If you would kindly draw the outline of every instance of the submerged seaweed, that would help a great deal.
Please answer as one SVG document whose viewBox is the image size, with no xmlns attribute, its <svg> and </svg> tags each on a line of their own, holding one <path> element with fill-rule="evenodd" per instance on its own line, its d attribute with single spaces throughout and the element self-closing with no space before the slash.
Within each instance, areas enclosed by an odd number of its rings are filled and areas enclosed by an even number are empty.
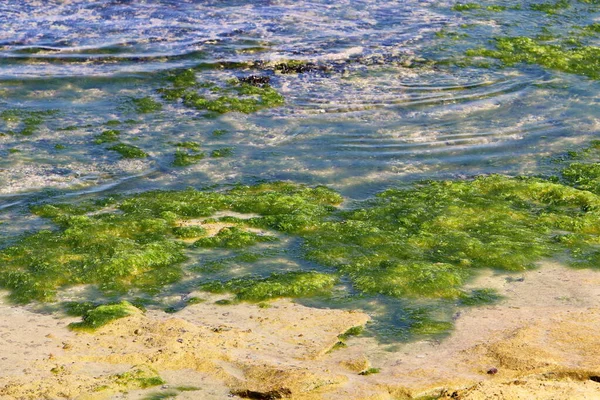
<svg viewBox="0 0 600 400">
<path fill-rule="evenodd" d="M 49 117 L 58 114 L 58 110 L 45 110 L 37 111 L 22 109 L 8 109 L 0 112 L 0 117 L 7 129 L 3 129 L 5 134 L 29 136 L 34 134 L 45 121 Z"/>
<path fill-rule="evenodd" d="M 185 106 L 199 110 L 203 110 L 219 114 L 231 112 L 253 113 L 263 109 L 277 107 L 283 105 L 284 101 L 283 97 L 265 81 L 260 85 L 248 83 L 244 80 L 232 79 L 220 85 L 212 82 L 198 82 L 194 70 L 188 69 L 174 75 L 169 78 L 173 86 L 159 89 L 163 99 L 170 101 L 181 100 Z"/>
<path fill-rule="evenodd" d="M 326 187 L 311 188 L 282 182 L 238 187 L 225 191 L 156 191 L 95 203 L 42 205 L 32 209 L 35 214 L 53 221 L 57 228 L 26 235 L 17 243 L 0 251 L 0 259 L 5 267 L 0 272 L 1 286 L 10 290 L 14 301 L 51 300 L 61 287 L 76 284 L 94 284 L 107 293 L 139 289 L 153 293 L 183 277 L 181 264 L 187 257 L 187 249 L 200 248 L 210 251 L 244 249 L 264 243 L 278 242 L 281 235 L 301 238 L 304 257 L 331 270 L 274 272 L 266 276 L 248 276 L 227 280 L 216 278 L 204 279 L 201 289 L 214 292 L 231 292 L 240 300 L 260 301 L 276 297 L 303 297 L 329 293 L 337 282 L 344 281 L 360 296 L 380 296 L 402 299 L 448 299 L 465 306 L 490 303 L 501 299 L 490 289 L 463 290 L 463 285 L 483 268 L 511 271 L 531 269 L 544 257 L 559 257 L 576 267 L 598 267 L 600 259 L 600 170 L 596 161 L 600 158 L 600 147 L 594 142 L 591 147 L 573 155 L 578 159 L 562 168 L 561 178 L 511 177 L 492 175 L 469 180 L 422 182 L 409 189 L 391 189 L 345 210 L 337 207 L 344 198 Z M 451 328 L 452 322 L 432 318 L 424 308 L 406 308 L 406 324 L 414 334 L 439 334 Z M 208 218 L 219 211 L 230 211 L 250 215 L 244 219 L 231 216 Z M 226 224 L 212 237 L 202 224 Z M 204 272 L 222 270 L 226 263 L 215 270 L 207 261 L 206 268 L 196 267 L 189 271 Z M 231 259 L 245 262 L 244 252 Z M 281 232 L 274 236 L 269 230 Z"/>
</svg>

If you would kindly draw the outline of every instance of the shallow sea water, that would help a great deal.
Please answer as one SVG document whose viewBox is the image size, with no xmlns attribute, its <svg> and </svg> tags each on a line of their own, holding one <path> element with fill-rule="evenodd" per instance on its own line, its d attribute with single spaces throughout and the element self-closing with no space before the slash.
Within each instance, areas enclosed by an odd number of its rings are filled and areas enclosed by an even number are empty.
<svg viewBox="0 0 600 400">
<path fill-rule="evenodd" d="M 485 45 L 496 36 L 534 36 L 551 29 L 557 34 L 600 20 L 597 5 L 574 1 L 570 9 L 553 16 L 528 9 L 532 1 L 485 2 L 509 7 L 522 4 L 522 10 L 456 12 L 453 1 L 146 1 L 21 1 L 0 4 L 0 113 L 15 110 L 22 115 L 43 112 L 31 135 L 19 134 L 24 119 L 0 118 L 0 179 L 0 244 L 48 223 L 31 216 L 27 207 L 45 201 L 70 201 L 156 189 L 227 188 L 232 185 L 281 180 L 334 188 L 351 201 L 367 199 L 383 190 L 425 179 L 466 178 L 489 173 L 543 175 L 554 174 L 553 158 L 579 148 L 598 136 L 600 125 L 599 81 L 530 65 L 489 69 L 442 62 L 463 55 L 466 49 Z M 319 65 L 325 69 L 296 74 L 268 73 L 273 87 L 285 97 L 285 105 L 250 114 L 230 113 L 209 117 L 203 112 L 161 99 L 156 90 L 164 86 L 164 74 L 182 68 L 197 68 L 197 80 L 217 81 L 266 73 L 259 66 L 284 60 L 301 60 Z M 381 316 L 382 329 L 402 329 L 402 316 L 395 313 L 396 304 L 371 299 L 347 301 L 344 293 L 326 305 L 361 307 Z M 232 157 L 208 158 L 185 168 L 172 167 L 176 142 L 198 141 L 205 153 L 230 146 Z M 145 159 L 128 160 L 93 143 L 94 137 L 107 129 L 120 129 L 122 141 L 138 146 L 150 155 Z M 289 259 L 272 259 L 256 264 L 252 272 L 269 271 L 273 264 L 315 268 L 294 253 L 297 244 L 287 244 Z M 148 96 L 162 103 L 162 111 L 137 114 L 130 100 Z M 189 290 L 189 281 L 169 290 L 166 297 Z M 598 46 L 598 35 L 583 38 L 590 45 Z M 235 63 L 254 63 L 240 68 L 226 68 Z M 234 276 L 249 272 L 240 268 L 230 272 Z M 305 303 L 323 304 L 318 298 Z M 215 137 L 214 130 L 228 131 Z"/>
</svg>

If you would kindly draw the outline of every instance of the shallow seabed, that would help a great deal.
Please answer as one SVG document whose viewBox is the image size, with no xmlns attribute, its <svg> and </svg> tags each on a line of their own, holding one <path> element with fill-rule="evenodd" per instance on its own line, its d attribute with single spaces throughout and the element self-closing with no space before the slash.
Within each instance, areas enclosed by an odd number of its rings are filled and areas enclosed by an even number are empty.
<svg viewBox="0 0 600 400">
<path fill-rule="evenodd" d="M 78 309 L 83 316 L 98 305 L 126 299 L 139 306 L 176 312 L 203 298 L 200 289 L 233 294 L 221 303 L 291 296 L 308 305 L 364 310 L 374 318 L 367 332 L 388 343 L 447 334 L 460 308 L 503 300 L 496 290 L 462 288 L 484 267 L 520 272 L 549 256 L 584 268 L 597 267 L 599 172 L 594 169 L 600 125 L 599 8 L 598 1 L 493 1 L 463 4 L 450 1 L 235 1 L 92 2 L 75 0 L 66 2 L 18 1 L 0 7 L 0 230 L 1 287 L 10 290 L 14 302 L 33 303 L 38 310 Z M 164 197 L 165 207 L 141 193 L 153 190 L 183 190 L 190 187 L 208 195 L 200 201 L 187 192 Z M 535 182 L 496 177 L 478 180 L 474 190 L 469 179 L 492 174 L 541 177 Z M 415 190 L 413 184 L 425 180 L 452 180 L 453 190 L 427 185 Z M 315 194 L 302 187 L 328 186 Z M 290 187 L 267 186 L 276 181 L 290 182 Z M 184 208 L 191 195 L 198 209 Z M 266 189 L 265 204 L 252 204 L 253 195 L 262 200 Z M 398 247 L 390 250 L 388 235 Z M 479 218 L 490 210 L 490 220 Z M 215 194 L 233 188 L 233 194 Z"/>
</svg>

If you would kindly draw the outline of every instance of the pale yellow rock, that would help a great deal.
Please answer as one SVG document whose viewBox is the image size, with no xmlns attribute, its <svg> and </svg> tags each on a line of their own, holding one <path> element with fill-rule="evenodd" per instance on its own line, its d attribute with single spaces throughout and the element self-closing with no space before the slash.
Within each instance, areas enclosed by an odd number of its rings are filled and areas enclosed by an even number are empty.
<svg viewBox="0 0 600 400">
<path fill-rule="evenodd" d="M 460 310 L 453 335 L 440 342 L 431 340 L 397 345 L 391 350 L 370 336 L 350 337 L 345 348 L 329 351 L 349 328 L 367 323 L 369 316 L 359 312 L 309 308 L 284 300 L 274 301 L 267 309 L 252 304 L 214 305 L 214 297 L 171 315 L 156 310 L 115 321 L 92 334 L 69 332 L 66 327 L 74 318 L 59 319 L 7 305 L 0 306 L 0 399 L 142 399 L 153 393 L 166 393 L 181 385 L 195 390 L 177 392 L 178 399 L 221 400 L 235 393 L 276 393 L 284 398 L 307 400 L 397 400 L 431 396 L 449 399 L 515 399 L 600 399 L 600 312 L 597 301 L 600 296 L 600 273 L 589 270 L 575 270 L 548 264 L 542 269 L 522 274 L 523 280 L 506 279 L 507 275 L 485 274 L 471 284 L 475 287 L 494 287 L 507 298 L 498 305 Z M 139 382 L 124 382 L 115 377 L 137 368 L 147 368 L 158 373 L 170 388 L 141 388 Z M 370 367 L 381 369 L 379 373 L 363 376 L 358 372 Z M 492 368 L 499 370 L 495 375 L 486 373 Z"/>
</svg>

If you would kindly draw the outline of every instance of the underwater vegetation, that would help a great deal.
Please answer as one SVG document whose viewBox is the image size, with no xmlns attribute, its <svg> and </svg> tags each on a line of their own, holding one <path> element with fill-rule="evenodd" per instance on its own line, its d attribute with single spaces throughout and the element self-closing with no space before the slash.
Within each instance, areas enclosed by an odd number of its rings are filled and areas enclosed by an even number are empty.
<svg viewBox="0 0 600 400">
<path fill-rule="evenodd" d="M 137 98 L 131 99 L 132 105 L 133 103 L 134 108 L 137 113 L 150 113 L 160 111 L 162 108 L 162 104 L 150 97 L 145 97 L 141 98 Z"/>
<path fill-rule="evenodd" d="M 475 49 L 467 51 L 467 56 L 474 57 L 487 57 L 497 59 L 505 65 L 510 66 L 520 63 L 537 64 L 547 68 L 569 73 L 584 75 L 592 79 L 600 79 L 600 47 L 586 46 L 575 43 L 571 45 L 548 44 L 538 39 L 523 37 L 508 37 L 506 38 L 497 38 L 495 42 L 495 49 Z"/>
<path fill-rule="evenodd" d="M 231 227 L 225 227 L 219 230 L 217 234 L 213 236 L 199 239 L 194 244 L 194 246 L 201 247 L 212 247 L 235 248 L 241 248 L 253 245 L 259 243 L 273 242 L 279 240 L 275 237 L 266 235 L 262 235 L 233 226 Z"/>
<path fill-rule="evenodd" d="M 460 12 L 477 11 L 483 19 L 487 17 L 484 11 L 503 12 L 523 12 L 527 11 L 532 14 L 532 19 L 539 12 L 552 16 L 539 29 L 539 34 L 530 36 L 500 36 L 492 37 L 490 41 L 491 46 L 486 45 L 467 50 L 465 54 L 472 65 L 491 66 L 485 59 L 496 59 L 498 65 L 510 67 L 520 63 L 537 65 L 553 70 L 585 76 L 596 80 L 600 79 L 600 49 L 597 45 L 598 33 L 597 22 L 586 26 L 579 26 L 572 24 L 591 17 L 598 12 L 598 2 L 594 0 L 582 0 L 576 1 L 561 0 L 553 2 L 533 3 L 527 5 L 520 5 L 509 7 L 500 7 L 496 5 L 485 6 L 479 3 L 456 3 L 451 10 Z M 466 32 L 452 32 L 444 36 L 460 38 L 469 37 Z M 488 13 L 487 18 L 494 18 Z"/>
<path fill-rule="evenodd" d="M 295 271 L 286 273 L 275 273 L 266 278 L 251 278 L 247 277 L 243 278 L 235 279 L 224 282 L 217 281 L 208 283 L 200 287 L 204 290 L 215 293 L 231 292 L 235 294 L 237 300 L 244 301 L 261 301 L 279 297 L 305 297 L 325 292 L 331 289 L 337 281 L 337 277 L 331 274 L 321 273 L 312 271 L 308 272 Z"/>
<path fill-rule="evenodd" d="M 173 160 L 172 165 L 176 167 L 183 167 L 195 164 L 201 160 L 205 157 L 205 153 L 188 152 L 181 150 L 177 150 L 174 155 L 174 159 Z"/>
<path fill-rule="evenodd" d="M 95 136 L 94 143 L 98 145 L 106 143 L 117 142 L 119 139 L 121 132 L 118 130 L 110 129 L 112 130 L 108 130 L 104 131 L 100 134 Z"/>
<path fill-rule="evenodd" d="M 47 110 L 37 111 L 21 109 L 9 109 L 1 112 L 0 117 L 6 127 L 3 131 L 0 131 L 0 136 L 7 134 L 12 135 L 18 135 L 29 136 L 35 133 L 48 117 L 58 114 L 58 110 Z"/>
<path fill-rule="evenodd" d="M 489 304 L 501 299 L 495 291 L 483 288 L 467 291 L 462 287 L 483 268 L 507 271 L 521 271 L 533 268 L 542 258 L 555 257 L 572 266 L 598 268 L 600 262 L 600 144 L 594 141 L 587 149 L 571 153 L 559 176 L 545 178 L 492 175 L 466 180 L 420 182 L 411 188 L 386 190 L 370 200 L 355 203 L 346 209 L 338 208 L 344 198 L 327 187 L 309 187 L 282 182 L 235 187 L 225 191 L 187 189 L 183 191 L 152 191 L 121 198 L 75 204 L 43 204 L 32 208 L 33 213 L 54 223 L 55 228 L 23 235 L 17 242 L 0 250 L 0 285 L 11 292 L 11 297 L 15 302 L 52 301 L 61 288 L 78 284 L 93 284 L 108 295 L 116 296 L 136 290 L 148 293 L 158 293 L 165 287 L 181 280 L 185 273 L 205 274 L 197 286 L 204 291 L 233 293 L 236 301 L 262 301 L 278 297 L 306 297 L 328 294 L 338 284 L 348 285 L 358 296 L 379 296 L 398 299 L 440 299 L 464 306 Z M 211 270 L 223 271 L 227 264 L 224 259 L 213 266 L 197 266 L 184 273 L 182 265 L 194 248 L 206 251 L 243 250 L 231 260 L 254 262 L 258 258 L 246 249 L 280 241 L 281 236 L 300 238 L 302 257 L 320 266 L 320 270 L 275 271 L 265 276 L 248 274 L 232 279 L 210 275 Z M 426 308 L 412 308 L 404 317 L 412 332 L 419 334 L 437 334 L 451 329 L 452 323 L 429 318 Z M 123 314 L 128 307 L 122 303 L 85 310 L 82 328 Z M 248 214 L 248 219 L 233 217 L 209 218 L 221 210 Z M 203 225 L 218 222 L 226 224 L 211 236 Z"/>
<path fill-rule="evenodd" d="M 171 87 L 162 88 L 158 90 L 164 99 L 170 101 L 180 101 L 187 107 L 219 114 L 231 112 L 253 113 L 263 109 L 277 107 L 284 104 L 284 97 L 267 83 L 256 85 L 237 79 L 231 79 L 224 83 L 198 82 L 194 70 L 189 69 L 173 75 L 168 79 L 171 83 Z"/>
<path fill-rule="evenodd" d="M 183 272 L 180 264 L 186 259 L 185 246 L 200 246 L 238 248 L 261 242 L 273 242 L 276 238 L 247 231 L 239 227 L 222 230 L 216 235 L 194 244 L 187 244 L 179 238 L 203 236 L 207 233 L 200 227 L 182 227 L 179 221 L 210 216 L 219 209 L 266 215 L 261 220 L 262 225 L 289 227 L 299 226 L 330 213 L 341 200 L 339 195 L 324 187 L 310 188 L 283 183 L 274 183 L 247 187 L 238 187 L 226 192 L 204 192 L 191 189 L 179 192 L 158 191 L 144 193 L 120 200 L 110 198 L 103 201 L 78 204 L 45 204 L 31 208 L 33 213 L 54 222 L 56 228 L 25 235 L 16 243 L 0 251 L 0 286 L 11 291 L 11 300 L 21 303 L 33 301 L 53 301 L 59 288 L 80 284 L 93 284 L 108 295 L 123 294 L 136 289 L 149 293 L 157 293 L 162 288 L 181 279 Z"/>
<path fill-rule="evenodd" d="M 211 152 L 211 157 L 216 158 L 220 158 L 232 156 L 234 152 L 232 147 L 228 147 L 226 148 L 216 149 Z"/>
<path fill-rule="evenodd" d="M 172 165 L 176 167 L 183 167 L 195 164 L 204 158 L 205 154 L 202 152 L 200 152 L 201 147 L 199 143 L 190 141 L 176 143 L 175 146 L 178 148 L 175 153 L 174 158 Z"/>
<path fill-rule="evenodd" d="M 135 146 L 128 144 L 122 143 L 118 143 L 115 145 L 111 146 L 106 149 L 114 151 L 120 154 L 122 158 L 134 159 L 137 158 L 144 158 L 148 157 L 148 154 L 139 148 Z"/>
</svg>

